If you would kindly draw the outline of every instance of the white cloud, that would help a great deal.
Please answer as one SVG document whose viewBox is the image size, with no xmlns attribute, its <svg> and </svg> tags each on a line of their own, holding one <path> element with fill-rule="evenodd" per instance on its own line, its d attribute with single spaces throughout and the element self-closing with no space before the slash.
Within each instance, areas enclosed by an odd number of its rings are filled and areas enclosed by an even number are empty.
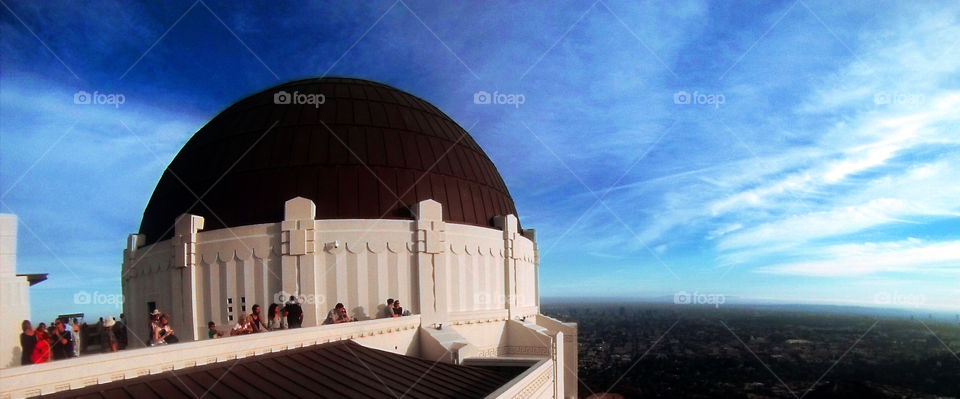
<svg viewBox="0 0 960 399">
<path fill-rule="evenodd" d="M 735 223 L 731 224 L 728 224 L 716 229 L 710 231 L 707 237 L 708 240 L 712 240 L 733 232 L 734 232 L 743 228 L 743 225 L 740 223 Z"/>
<path fill-rule="evenodd" d="M 817 256 L 825 259 L 765 266 L 757 270 L 762 273 L 811 276 L 825 276 L 829 277 L 848 276 L 860 276 L 880 273 L 903 272 L 943 273 L 960 274 L 960 240 L 936 242 L 931 242 L 910 238 L 902 241 L 875 243 L 853 244 L 844 244 L 829 246 L 817 251 Z"/>
<path fill-rule="evenodd" d="M 798 244 L 815 239 L 851 233 L 882 224 L 897 221 L 896 217 L 905 213 L 910 204 L 905 201 L 891 198 L 880 198 L 858 206 L 839 207 L 828 211 L 809 213 L 797 216 L 790 216 L 744 229 L 721 240 L 717 247 L 721 250 L 727 250 L 758 246 L 764 246 L 779 242 Z"/>
</svg>

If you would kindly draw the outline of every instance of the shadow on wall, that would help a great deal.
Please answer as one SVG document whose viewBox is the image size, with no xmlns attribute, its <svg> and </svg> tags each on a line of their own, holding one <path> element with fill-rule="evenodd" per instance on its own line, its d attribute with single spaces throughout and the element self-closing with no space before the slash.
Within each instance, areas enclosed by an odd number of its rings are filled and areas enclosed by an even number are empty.
<svg viewBox="0 0 960 399">
<path fill-rule="evenodd" d="M 510 321 L 508 321 L 503 325 L 503 329 L 501 333 L 499 341 L 497 345 L 497 356 L 502 356 L 505 354 L 499 352 L 508 346 L 510 341 L 509 331 L 509 327 Z"/>
<path fill-rule="evenodd" d="M 6 365 L 0 365 L 0 367 L 5 368 L 20 366 L 21 364 L 21 353 L 22 351 L 20 347 L 18 341 L 18 346 L 12 347 L 12 355 L 10 363 Z M 19 334 L 18 337 L 19 339 Z"/>
<path fill-rule="evenodd" d="M 361 321 L 386 318 L 392 317 L 392 311 L 388 312 L 389 308 L 383 304 L 377 305 L 377 310 L 373 317 L 367 314 L 364 307 L 355 307 L 349 310 L 349 315 L 352 321 Z M 330 308 L 319 325 L 333 324 L 328 322 L 328 318 L 334 309 Z M 414 314 L 409 309 L 404 309 L 402 316 L 409 316 Z"/>
<path fill-rule="evenodd" d="M 352 309 L 351 310 L 350 312 L 352 320 L 359 321 L 372 319 L 365 312 L 364 308 L 362 307 L 356 307 Z"/>
<path fill-rule="evenodd" d="M 349 310 L 349 317 L 354 321 L 360 321 L 369 320 L 372 318 L 366 314 L 364 307 L 356 307 Z M 320 324 L 322 325 L 333 324 L 329 322 L 329 316 L 333 313 L 335 308 L 330 308 L 326 314 Z"/>
</svg>

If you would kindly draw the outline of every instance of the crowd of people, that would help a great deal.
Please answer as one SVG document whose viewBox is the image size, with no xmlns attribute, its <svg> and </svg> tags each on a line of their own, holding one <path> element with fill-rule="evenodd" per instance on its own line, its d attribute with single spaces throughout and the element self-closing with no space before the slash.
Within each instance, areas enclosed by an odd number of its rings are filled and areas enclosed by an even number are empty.
<svg viewBox="0 0 960 399">
<path fill-rule="evenodd" d="M 126 325 L 121 314 L 120 322 L 112 317 L 99 319 L 92 332 L 86 330 L 90 327 L 85 324 L 81 326 L 75 317 L 72 323 L 66 318 L 60 318 L 49 325 L 41 323 L 34 328 L 29 320 L 23 320 L 20 341 L 22 351 L 21 364 L 36 364 L 79 356 L 81 336 L 92 341 L 98 341 L 102 352 L 115 352 L 126 346 Z M 269 306 L 266 316 L 262 315 L 260 305 L 253 305 L 251 314 L 241 313 L 237 321 L 229 331 L 230 336 L 242 335 L 301 327 L 304 313 L 295 296 L 291 296 L 288 302 L 284 304 L 273 303 Z M 170 323 L 170 316 L 155 308 L 150 314 L 148 346 L 153 346 L 177 343 L 179 339 Z M 337 303 L 335 307 L 329 311 L 323 324 L 338 324 L 357 320 L 350 317 L 343 303 Z M 398 317 L 411 314 L 402 308 L 400 301 L 390 298 L 376 317 L 381 318 Z M 220 338 L 228 334 L 218 329 L 215 322 L 211 321 L 208 324 L 208 338 Z"/>
<path fill-rule="evenodd" d="M 265 319 L 261 312 L 261 305 L 254 305 L 250 314 L 242 313 L 237 321 L 229 331 L 229 336 L 243 335 L 255 333 L 301 327 L 303 319 L 303 309 L 297 302 L 295 296 L 291 296 L 289 302 L 282 304 L 275 303 L 270 305 Z M 347 309 L 343 303 L 337 303 L 333 309 L 329 311 L 323 324 L 337 324 L 357 321 L 357 317 L 352 317 L 348 314 Z M 409 315 L 410 311 L 405 311 L 398 300 L 390 298 L 377 316 L 379 318 L 388 318 Z M 211 321 L 208 324 L 208 338 L 217 338 L 227 335 L 224 331 L 218 330 L 215 322 Z"/>
<path fill-rule="evenodd" d="M 355 318 L 351 318 L 348 314 L 345 306 L 341 303 L 337 303 L 333 309 L 328 314 L 323 324 L 337 324 L 355 321 L 358 320 Z M 405 312 L 401 305 L 399 300 L 394 300 L 393 298 L 389 298 L 386 303 L 386 305 L 377 316 L 377 318 L 388 318 L 399 317 L 410 314 L 409 310 Z"/>
<path fill-rule="evenodd" d="M 92 342 L 98 342 L 102 352 L 115 352 L 121 348 L 125 340 L 125 328 L 114 317 L 101 318 L 95 326 L 89 326 L 85 323 L 81 325 L 77 318 L 69 319 L 63 316 L 49 324 L 42 322 L 34 326 L 30 320 L 23 320 L 21 325 L 22 333 L 20 334 L 21 360 L 22 365 L 38 364 L 58 360 L 79 357 L 81 349 L 81 340 L 86 347 Z"/>
<path fill-rule="evenodd" d="M 242 335 L 293 328 L 301 328 L 303 320 L 303 308 L 297 301 L 295 296 L 291 296 L 286 304 L 273 303 L 268 308 L 267 315 L 263 317 L 261 305 L 255 304 L 251 309 L 251 313 L 242 312 L 237 321 L 229 331 L 230 336 Z M 208 338 L 218 338 L 228 335 L 223 331 L 218 329 L 215 322 L 208 321 Z"/>
<path fill-rule="evenodd" d="M 383 310 L 380 317 L 383 318 L 399 317 L 410 314 L 408 310 L 406 314 L 400 304 L 400 301 L 389 298 L 387 301 L 386 306 Z"/>
</svg>

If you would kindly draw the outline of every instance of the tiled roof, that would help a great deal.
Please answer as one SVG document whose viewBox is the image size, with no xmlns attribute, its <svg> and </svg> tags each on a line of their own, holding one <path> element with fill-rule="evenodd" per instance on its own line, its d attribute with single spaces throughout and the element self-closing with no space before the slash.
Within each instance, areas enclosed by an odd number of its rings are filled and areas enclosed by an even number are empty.
<svg viewBox="0 0 960 399">
<path fill-rule="evenodd" d="M 156 398 L 160 399 L 189 398 L 282 398 L 301 397 L 336 398 L 483 398 L 508 382 L 523 370 L 516 368 L 493 369 L 434 362 L 370 348 L 348 340 L 335 342 L 184 369 L 61 392 L 45 396 L 51 398 Z"/>
<path fill-rule="evenodd" d="M 149 243 L 171 237 L 174 219 L 184 212 L 205 216 L 205 230 L 281 221 L 284 202 L 299 195 L 316 202 L 318 219 L 342 219 L 411 218 L 409 206 L 428 198 L 441 202 L 445 221 L 491 227 L 493 216 L 517 214 L 514 203 L 496 167 L 470 135 L 436 107 L 419 98 L 386 85 L 358 79 L 322 78 L 294 81 L 257 93 L 227 108 L 194 135 L 165 170 L 144 213 L 140 231 Z M 276 104 L 274 96 L 282 91 L 292 94 L 324 94 L 324 104 Z M 195 196 L 203 196 L 201 204 Z"/>
</svg>

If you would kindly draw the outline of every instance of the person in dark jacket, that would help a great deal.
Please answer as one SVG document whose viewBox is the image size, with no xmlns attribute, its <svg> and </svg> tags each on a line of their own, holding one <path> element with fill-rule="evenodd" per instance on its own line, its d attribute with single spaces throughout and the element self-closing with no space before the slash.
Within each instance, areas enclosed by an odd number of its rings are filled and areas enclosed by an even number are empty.
<svg viewBox="0 0 960 399">
<path fill-rule="evenodd" d="M 252 312 L 250 316 L 250 323 L 254 333 L 262 332 L 267 330 L 266 322 L 264 321 L 261 313 L 261 309 L 260 305 L 256 304 L 252 306 Z"/>
<path fill-rule="evenodd" d="M 287 313 L 287 322 L 289 328 L 297 328 L 301 327 L 303 319 L 303 311 L 301 306 L 297 303 L 297 299 L 294 295 L 290 297 L 290 302 L 287 303 L 284 309 Z"/>
<path fill-rule="evenodd" d="M 400 306 L 400 302 L 399 300 L 395 300 L 393 304 L 393 317 L 398 317 L 403 316 L 404 311 L 402 307 Z"/>
<path fill-rule="evenodd" d="M 54 345 L 52 350 L 54 359 L 58 360 L 73 357 L 75 341 L 72 328 L 66 324 L 66 320 L 58 319 L 55 326 L 56 328 L 54 335 L 52 337 L 54 341 Z"/>
<path fill-rule="evenodd" d="M 38 337 L 36 335 L 31 323 L 27 320 L 23 320 L 22 325 L 22 333 L 20 334 L 21 356 L 21 365 L 26 365 L 33 364 L 31 357 L 37 344 Z"/>
</svg>

